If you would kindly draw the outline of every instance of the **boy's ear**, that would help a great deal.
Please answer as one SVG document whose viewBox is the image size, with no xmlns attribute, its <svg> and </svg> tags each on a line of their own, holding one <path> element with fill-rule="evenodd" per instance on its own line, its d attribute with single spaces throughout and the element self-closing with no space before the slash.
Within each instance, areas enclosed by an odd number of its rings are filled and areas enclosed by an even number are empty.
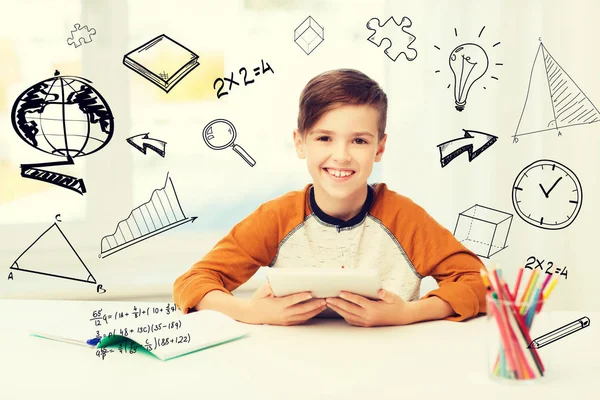
<svg viewBox="0 0 600 400">
<path fill-rule="evenodd" d="M 293 132 L 293 136 L 294 144 L 297 154 L 300 159 L 304 159 L 305 158 L 304 149 L 304 142 L 302 134 L 296 129 Z"/>
<path fill-rule="evenodd" d="M 379 141 L 378 146 L 377 152 L 374 161 L 377 162 L 381 161 L 382 156 L 385 150 L 385 146 L 387 138 L 387 134 L 384 134 L 382 139 Z"/>
</svg>

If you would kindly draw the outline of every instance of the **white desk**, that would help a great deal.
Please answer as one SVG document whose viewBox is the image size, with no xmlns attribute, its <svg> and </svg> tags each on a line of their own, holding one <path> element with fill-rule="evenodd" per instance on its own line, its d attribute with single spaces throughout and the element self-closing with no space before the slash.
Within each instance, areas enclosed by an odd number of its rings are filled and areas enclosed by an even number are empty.
<svg viewBox="0 0 600 400">
<path fill-rule="evenodd" d="M 400 327 L 361 328 L 348 325 L 342 320 L 315 319 L 304 325 L 287 327 L 249 325 L 253 333 L 245 338 L 164 362 L 145 354 L 110 354 L 102 361 L 92 349 L 29 336 L 28 328 L 38 328 L 55 319 L 93 331 L 92 310 L 99 308 L 112 312 L 152 304 L 165 305 L 165 303 L 14 300 L 0 300 L 2 335 L 0 342 L 0 392 L 3 398 L 36 399 L 188 399 L 379 399 L 432 399 L 437 394 L 442 399 L 559 399 L 574 398 L 578 400 L 599 398 L 600 351 L 597 346 L 600 339 L 600 313 L 564 312 L 547 312 L 537 317 L 536 323 L 547 325 L 550 330 L 585 315 L 591 319 L 590 327 L 539 350 L 549 374 L 542 383 L 501 384 L 489 379 L 486 371 L 485 334 L 485 316 L 462 323 L 435 321 Z"/>
</svg>

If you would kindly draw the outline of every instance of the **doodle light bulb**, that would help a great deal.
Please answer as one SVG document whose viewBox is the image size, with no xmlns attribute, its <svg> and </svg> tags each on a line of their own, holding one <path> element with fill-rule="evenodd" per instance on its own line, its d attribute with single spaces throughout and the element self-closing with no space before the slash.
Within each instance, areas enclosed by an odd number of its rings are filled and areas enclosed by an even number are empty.
<svg viewBox="0 0 600 400">
<path fill-rule="evenodd" d="M 458 46 L 450 53 L 449 60 L 449 64 L 454 76 L 454 97 L 457 111 L 463 111 L 466 104 L 468 94 L 473 84 L 484 75 L 488 68 L 489 64 L 489 60 L 487 54 L 479 45 L 472 43 L 466 43 Z"/>
</svg>

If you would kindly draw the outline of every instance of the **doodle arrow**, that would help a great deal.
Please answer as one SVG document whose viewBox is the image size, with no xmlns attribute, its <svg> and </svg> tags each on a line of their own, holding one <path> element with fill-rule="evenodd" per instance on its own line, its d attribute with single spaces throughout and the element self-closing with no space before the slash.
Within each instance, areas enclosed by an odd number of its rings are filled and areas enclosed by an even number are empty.
<svg viewBox="0 0 600 400">
<path fill-rule="evenodd" d="M 464 133 L 464 137 L 451 140 L 438 145 L 440 152 L 440 161 L 442 168 L 451 162 L 451 161 L 462 153 L 468 151 L 469 161 L 470 162 L 493 144 L 494 144 L 499 137 L 482 132 L 463 129 Z"/>
<path fill-rule="evenodd" d="M 167 143 L 163 141 L 156 139 L 150 138 L 148 137 L 149 133 L 145 133 L 143 134 L 137 135 L 130 137 L 126 139 L 128 143 L 144 154 L 146 154 L 146 149 L 148 148 L 154 151 L 164 158 L 165 156 L 165 148 Z"/>
</svg>

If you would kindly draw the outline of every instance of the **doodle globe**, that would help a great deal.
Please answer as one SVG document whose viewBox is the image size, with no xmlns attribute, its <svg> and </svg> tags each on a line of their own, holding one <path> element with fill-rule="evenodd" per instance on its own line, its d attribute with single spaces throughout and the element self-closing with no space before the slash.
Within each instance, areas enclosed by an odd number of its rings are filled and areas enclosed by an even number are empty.
<svg viewBox="0 0 600 400">
<path fill-rule="evenodd" d="M 113 115 L 106 101 L 90 84 L 91 82 L 84 78 L 71 76 L 59 76 L 60 72 L 56 71 L 53 77 L 35 84 L 23 92 L 14 103 L 11 114 L 13 127 L 21 139 L 33 147 L 43 152 L 71 160 L 76 157 L 85 156 L 98 151 L 106 145 L 112 137 L 114 129 Z"/>
</svg>

